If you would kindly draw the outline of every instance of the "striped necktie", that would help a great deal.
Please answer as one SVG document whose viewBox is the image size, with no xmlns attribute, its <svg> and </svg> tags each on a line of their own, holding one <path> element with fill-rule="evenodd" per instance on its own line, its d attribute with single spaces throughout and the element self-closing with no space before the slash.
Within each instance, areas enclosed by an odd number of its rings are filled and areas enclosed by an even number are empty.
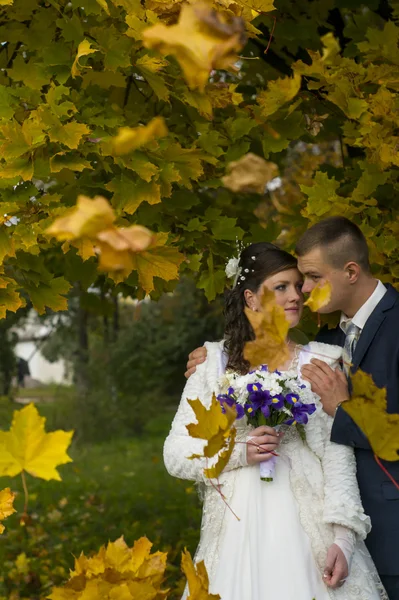
<svg viewBox="0 0 399 600">
<path fill-rule="evenodd" d="M 358 340 L 360 335 L 360 328 L 356 325 L 350 321 L 346 327 L 346 334 L 342 357 L 343 361 L 343 365 L 345 374 L 348 375 L 350 370 L 350 367 L 352 363 L 352 359 L 356 346 Z"/>
</svg>

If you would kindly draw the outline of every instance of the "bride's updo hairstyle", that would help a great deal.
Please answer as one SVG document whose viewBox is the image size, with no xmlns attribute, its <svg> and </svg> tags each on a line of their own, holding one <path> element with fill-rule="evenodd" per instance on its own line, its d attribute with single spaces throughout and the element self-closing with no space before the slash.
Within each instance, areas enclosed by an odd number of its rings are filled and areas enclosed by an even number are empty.
<svg viewBox="0 0 399 600">
<path fill-rule="evenodd" d="M 255 339 L 254 332 L 244 312 L 246 305 L 244 293 L 247 288 L 256 294 L 266 279 L 276 274 L 290 269 L 297 268 L 297 261 L 294 256 L 272 244 L 267 242 L 258 242 L 250 245 L 241 252 L 239 263 L 240 272 L 234 287 L 226 293 L 225 302 L 225 341 L 224 348 L 228 355 L 228 361 L 227 368 L 245 375 L 249 370 L 249 362 L 244 359 L 243 353 L 245 342 Z"/>
</svg>

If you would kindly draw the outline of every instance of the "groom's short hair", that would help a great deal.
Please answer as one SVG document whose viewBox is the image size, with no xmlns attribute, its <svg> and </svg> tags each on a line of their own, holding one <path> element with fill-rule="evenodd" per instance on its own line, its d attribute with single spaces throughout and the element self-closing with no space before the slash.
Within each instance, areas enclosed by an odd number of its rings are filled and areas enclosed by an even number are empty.
<svg viewBox="0 0 399 600">
<path fill-rule="evenodd" d="M 312 226 L 302 235 L 297 244 L 295 249 L 297 256 L 301 257 L 307 254 L 312 250 L 319 247 L 326 255 L 330 264 L 337 268 L 342 268 L 347 262 L 354 261 L 366 272 L 370 272 L 369 253 L 366 239 L 358 226 L 348 219 L 344 217 L 337 216 L 324 219 Z"/>
</svg>

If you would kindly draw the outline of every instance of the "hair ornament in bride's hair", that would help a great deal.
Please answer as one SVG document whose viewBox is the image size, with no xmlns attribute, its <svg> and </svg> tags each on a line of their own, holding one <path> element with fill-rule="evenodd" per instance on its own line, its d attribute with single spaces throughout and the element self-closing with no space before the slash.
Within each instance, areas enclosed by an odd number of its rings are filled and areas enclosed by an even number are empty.
<svg viewBox="0 0 399 600">
<path fill-rule="evenodd" d="M 241 254 L 246 246 L 236 238 L 237 256 L 231 257 L 228 261 L 225 268 L 225 272 L 228 279 L 233 279 L 233 289 L 236 285 L 240 285 L 243 280 L 244 282 L 247 276 L 242 273 L 248 274 L 250 269 L 244 269 L 244 272 L 240 264 Z M 252 257 L 254 261 L 257 257 Z"/>
</svg>

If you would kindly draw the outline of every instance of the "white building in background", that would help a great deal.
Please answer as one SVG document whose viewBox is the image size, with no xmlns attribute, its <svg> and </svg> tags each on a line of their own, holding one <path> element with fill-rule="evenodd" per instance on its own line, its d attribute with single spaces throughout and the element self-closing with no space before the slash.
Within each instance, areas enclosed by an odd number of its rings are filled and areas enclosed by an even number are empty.
<svg viewBox="0 0 399 600">
<path fill-rule="evenodd" d="M 15 348 L 16 356 L 25 359 L 28 363 L 30 372 L 30 376 L 26 382 L 27 386 L 42 383 L 47 384 L 52 383 L 63 384 L 67 384 L 71 383 L 71 378 L 66 367 L 65 361 L 61 360 L 51 363 L 45 359 L 41 352 L 41 345 L 50 332 L 50 327 L 44 325 L 38 321 L 35 311 L 32 310 L 29 315 L 23 326 L 14 330 L 18 337 L 18 342 Z"/>
</svg>

